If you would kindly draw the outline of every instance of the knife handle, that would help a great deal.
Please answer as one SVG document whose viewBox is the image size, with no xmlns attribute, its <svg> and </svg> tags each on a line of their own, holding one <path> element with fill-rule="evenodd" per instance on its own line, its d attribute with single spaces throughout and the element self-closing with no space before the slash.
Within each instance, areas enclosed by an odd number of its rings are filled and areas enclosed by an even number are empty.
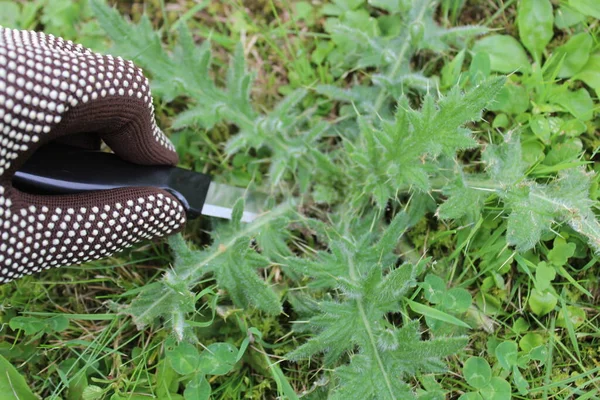
<svg viewBox="0 0 600 400">
<path fill-rule="evenodd" d="M 185 209 L 189 220 L 199 216 L 205 201 L 211 180 L 211 176 L 170 166 L 149 166 L 134 164 L 120 158 L 115 154 L 83 149 L 56 143 L 52 143 L 37 150 L 15 174 L 12 185 L 19 190 L 32 194 L 47 195 L 73 194 L 129 187 L 154 187 L 167 190 L 179 200 Z"/>
</svg>

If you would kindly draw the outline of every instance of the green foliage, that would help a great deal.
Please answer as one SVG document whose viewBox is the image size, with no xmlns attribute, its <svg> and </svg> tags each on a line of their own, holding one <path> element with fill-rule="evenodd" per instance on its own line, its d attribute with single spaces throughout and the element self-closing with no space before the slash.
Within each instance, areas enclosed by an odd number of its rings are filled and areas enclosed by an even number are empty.
<svg viewBox="0 0 600 400">
<path fill-rule="evenodd" d="M 213 125 L 221 120 L 223 114 L 216 112 L 229 99 L 228 92 L 215 87 L 214 83 L 207 79 L 211 65 L 211 55 L 208 41 L 203 47 L 196 47 L 185 24 L 180 25 L 180 41 L 172 57 L 163 48 L 160 35 L 154 30 L 148 17 L 144 14 L 138 24 L 131 24 L 126 22 L 116 9 L 109 7 L 103 0 L 91 0 L 91 4 L 101 26 L 110 36 L 114 43 L 111 51 L 133 61 L 145 69 L 152 78 L 152 87 L 155 93 L 170 99 L 180 95 L 188 95 L 201 103 L 206 108 L 199 108 L 203 113 L 203 122 L 208 125 Z M 233 113 L 248 111 L 238 109 L 238 104 L 225 104 L 225 108 L 231 108 Z M 246 86 L 250 83 L 248 75 L 240 78 L 246 82 Z M 247 92 L 236 93 L 238 98 Z M 248 106 L 247 99 L 241 107 Z M 196 117 L 202 120 L 202 115 Z"/>
<path fill-rule="evenodd" d="M 557 316 L 556 326 L 563 328 L 569 328 L 569 324 L 571 324 L 573 328 L 578 328 L 586 322 L 587 316 L 584 310 L 578 307 L 572 306 L 568 306 L 560 310 Z"/>
<path fill-rule="evenodd" d="M 104 50 L 105 36 L 97 22 L 93 17 L 88 1 L 58 0 L 35 0 L 26 2 L 0 1 L 0 7 L 3 11 L 0 17 L 0 26 L 5 26 L 9 28 L 33 30 L 37 27 L 47 33 L 62 37 L 68 40 L 73 40 L 86 46 L 98 50 Z M 39 28 L 38 23 L 42 25 Z"/>
<path fill-rule="evenodd" d="M 595 398 L 599 325 L 594 317 L 599 243 L 598 94 L 600 90 L 600 55 L 596 1 L 521 0 L 496 7 L 493 3 L 446 0 L 336 0 L 332 2 L 179 2 L 120 3 L 113 10 L 102 1 L 2 2 L 2 25 L 49 31 L 103 51 L 109 45 L 99 26 L 112 38 L 111 54 L 135 60 L 151 79 L 158 122 L 173 138 L 184 166 L 212 173 L 220 182 L 270 191 L 277 200 L 297 199 L 294 214 L 285 207 L 271 211 L 255 223 L 195 221 L 166 245 L 151 244 L 84 267 L 62 269 L 0 287 L 0 352 L 42 397 L 67 399 L 121 399 L 348 398 L 488 399 L 529 398 Z M 483 26 L 458 26 L 456 21 L 475 21 Z"/>
<path fill-rule="evenodd" d="M 455 352 L 467 344 L 462 337 L 440 337 L 427 341 L 421 341 L 417 322 L 410 322 L 399 328 L 385 318 L 388 313 L 398 313 L 401 300 L 415 284 L 416 273 L 424 267 L 424 261 L 416 265 L 405 263 L 395 268 L 397 257 L 393 252 L 398 240 L 410 225 L 409 215 L 401 211 L 382 232 L 378 230 L 363 232 L 365 225 L 372 222 L 368 220 L 329 231 L 328 251 L 319 251 L 310 259 L 288 259 L 288 266 L 313 278 L 310 286 L 338 288 L 340 295 L 335 299 L 321 301 L 314 305 L 316 314 L 309 318 L 309 327 L 316 335 L 288 355 L 292 359 L 302 359 L 324 351 L 327 364 L 336 363 L 345 353 L 357 347 L 358 351 L 352 355 L 348 364 L 335 368 L 335 374 L 339 383 L 332 393 L 332 398 L 345 399 L 360 394 L 359 398 L 400 399 L 413 398 L 410 388 L 405 382 L 406 378 L 419 372 L 438 372 L 445 369 L 440 359 Z"/>
<path fill-rule="evenodd" d="M 244 129 L 227 143 L 227 153 L 231 155 L 243 149 L 252 148 L 258 149 L 267 147 L 272 155 L 269 174 L 272 185 L 279 185 L 287 173 L 292 173 L 299 182 L 300 192 L 306 192 L 311 184 L 312 174 L 315 167 L 333 175 L 339 174 L 339 167 L 335 165 L 319 151 L 319 142 L 326 132 L 328 126 L 323 120 L 311 126 L 310 122 L 313 112 L 298 113 L 297 107 L 307 95 L 306 90 L 298 89 L 291 93 L 269 114 L 257 118 L 254 126 L 248 129 Z"/>
<path fill-rule="evenodd" d="M 313 172 L 317 169 L 327 174 L 315 179 L 329 184 L 338 180 L 341 172 L 322 152 L 320 142 L 326 132 L 333 128 L 318 118 L 313 118 L 315 109 L 299 113 L 296 108 L 308 94 L 305 90 L 299 89 L 291 93 L 270 112 L 263 114 L 255 112 L 249 102 L 251 75 L 247 73 L 242 48 L 238 47 L 231 61 L 225 89 L 218 88 L 209 77 L 211 64 L 209 42 L 196 48 L 185 25 L 181 25 L 178 46 L 171 57 L 161 46 L 159 36 L 153 31 L 147 18 L 143 18 L 138 25 L 129 25 L 113 10 L 97 0 L 92 3 L 102 25 L 115 41 L 114 51 L 141 64 L 151 74 L 153 89 L 167 99 L 182 95 L 192 99 L 194 104 L 176 118 L 173 125 L 175 129 L 197 125 L 209 129 L 222 120 L 235 125 L 241 130 L 227 145 L 228 154 L 255 149 L 267 149 L 271 153 L 269 175 L 272 186 L 279 186 L 287 173 L 295 177 L 301 192 L 305 193 L 315 180 Z M 413 28 L 393 35 L 393 43 L 387 39 L 359 40 L 354 35 L 364 35 L 355 23 L 362 26 L 364 12 L 354 10 L 363 3 L 348 4 L 341 2 L 326 11 L 337 16 L 336 21 L 329 21 L 328 25 L 334 25 L 332 36 L 336 49 L 329 57 L 342 53 L 352 59 L 340 65 L 353 64 L 352 68 L 379 67 L 389 72 L 374 77 L 375 87 L 380 86 L 382 91 L 377 92 L 362 86 L 356 86 L 350 96 L 359 96 L 363 108 L 377 112 L 402 92 L 403 85 L 426 87 L 430 85 L 423 75 L 406 72 L 411 53 L 436 43 L 431 50 L 442 51 L 448 48 L 445 42 L 483 32 L 480 28 L 444 30 L 433 23 L 433 9 L 429 0 L 415 2 L 409 12 L 406 6 L 396 8 L 391 20 L 408 16 L 405 25 L 411 27 L 427 25 L 432 36 L 416 41 Z M 317 87 L 318 92 L 334 98 L 340 94 L 338 89 L 322 85 Z M 457 124 L 478 117 L 465 110 Z M 448 101 L 448 113 L 458 103 L 459 93 L 454 93 L 454 99 Z M 355 48 L 357 43 L 365 43 L 368 48 L 347 51 L 348 42 Z M 371 62 L 370 54 L 378 54 L 383 62 Z M 431 98 L 428 112 L 433 112 L 433 103 Z M 180 77 L 174 84 L 173 75 Z M 136 42 L 127 39 L 136 36 Z M 469 112 L 479 113 L 481 108 Z M 443 110 L 438 117 L 444 117 Z M 493 93 L 488 93 L 488 101 Z"/>
<path fill-rule="evenodd" d="M 209 399 L 211 395 L 211 387 L 207 379 L 207 375 L 223 375 L 230 372 L 243 355 L 245 348 L 238 350 L 233 345 L 226 343 L 214 343 L 208 346 L 202 352 L 198 352 L 197 348 L 191 344 L 187 342 L 176 343 L 172 340 L 168 340 L 165 344 L 165 359 L 177 374 L 185 376 L 187 382 L 184 394 L 185 400 Z M 244 345 L 246 347 L 249 343 L 246 341 Z"/>
<path fill-rule="evenodd" d="M 438 215 L 442 218 L 465 216 L 469 210 L 460 207 L 467 201 L 480 201 L 492 193 L 504 201 L 508 215 L 507 230 L 507 242 L 521 251 L 529 250 L 539 242 L 543 234 L 550 231 L 553 224 L 568 224 L 575 230 L 588 238 L 590 245 L 596 252 L 600 251 L 600 225 L 592 210 L 593 204 L 589 197 L 592 176 L 581 169 L 568 169 L 559 173 L 558 178 L 546 184 L 539 183 L 525 177 L 525 167 L 522 162 L 521 145 L 518 135 L 508 135 L 502 145 L 488 145 L 483 155 L 488 171 L 487 175 L 466 177 L 463 174 L 463 181 L 458 183 L 464 190 L 454 190 L 449 192 L 449 201 L 438 208 Z M 473 183 L 469 185 L 470 178 Z"/>
<path fill-rule="evenodd" d="M 5 26 L 10 28 L 21 29 L 31 28 L 34 23 L 35 15 L 42 6 L 44 2 L 40 1 L 30 2 L 23 4 L 11 1 L 1 1 L 0 5 L 3 11 L 0 17 L 0 25 Z"/>
<path fill-rule="evenodd" d="M 553 37 L 553 14 L 552 5 L 549 0 L 524 0 L 519 3 L 517 12 L 518 18 L 517 22 L 519 30 L 519 35 L 523 44 L 538 63 L 541 59 L 541 55 L 543 51 Z"/>
<path fill-rule="evenodd" d="M 9 325 L 11 329 L 15 330 L 20 329 L 27 335 L 34 335 L 40 333 L 45 333 L 62 332 L 68 328 L 69 322 L 67 318 L 61 315 L 60 315 L 43 320 L 35 317 L 16 317 L 11 319 Z"/>
<path fill-rule="evenodd" d="M 232 300 L 239 307 L 254 307 L 267 313 L 278 314 L 282 310 L 278 295 L 257 275 L 256 269 L 268 267 L 270 262 L 266 254 L 259 253 L 257 249 L 250 246 L 251 241 L 259 235 L 268 235 L 269 230 L 278 228 L 276 218 L 285 218 L 286 207 L 281 207 L 249 225 L 242 225 L 241 220 L 244 204 L 242 199 L 236 203 L 233 213 L 233 219 L 230 224 L 224 224 L 214 232 L 214 241 L 210 247 L 202 251 L 190 250 L 180 235 L 173 236 L 170 240 L 170 245 L 175 255 L 175 262 L 172 269 L 166 272 L 161 281 L 145 286 L 128 306 L 122 308 L 121 312 L 131 316 L 136 324 L 140 328 L 152 323 L 159 318 L 174 331 L 179 340 L 183 340 L 190 325 L 188 318 L 195 310 L 196 297 L 193 290 L 204 276 L 212 273 L 220 286 L 225 289 Z"/>
<path fill-rule="evenodd" d="M 171 56 L 162 47 L 159 35 L 153 30 L 148 18 L 144 16 L 138 25 L 129 24 L 113 9 L 100 0 L 93 0 L 92 4 L 103 27 L 115 42 L 113 51 L 140 64 L 152 77 L 152 90 L 170 101 L 178 96 L 185 96 L 190 100 L 188 109 L 180 113 L 173 122 L 173 129 L 198 126 L 209 130 L 222 121 L 236 125 L 240 131 L 228 144 L 227 151 L 230 155 L 248 148 L 267 148 L 272 154 L 269 175 L 273 186 L 278 185 L 287 172 L 299 179 L 301 191 L 306 191 L 316 164 L 334 174 L 336 167 L 320 153 L 318 143 L 328 126 L 323 123 L 309 124 L 313 112 L 297 113 L 297 107 L 306 95 L 306 90 L 300 89 L 293 92 L 272 111 L 263 115 L 256 112 L 250 102 L 250 91 L 252 83 L 252 74 L 247 71 L 242 45 L 237 46 L 229 66 L 224 88 L 219 87 L 211 78 L 212 59 L 210 42 L 206 41 L 202 46 L 196 46 L 186 24 L 180 24 L 178 45 Z"/>
<path fill-rule="evenodd" d="M 502 73 L 513 73 L 520 70 L 529 68 L 527 56 L 520 43 L 514 37 L 507 35 L 491 35 L 477 41 L 473 47 L 473 51 L 478 54 L 487 55 L 489 60 L 490 70 Z"/>
<path fill-rule="evenodd" d="M 489 365 L 486 360 L 480 357 L 470 357 L 465 363 L 463 367 L 463 373 L 467 382 L 476 389 L 480 389 L 484 388 L 490 384 L 492 373 L 491 369 Z"/>
<path fill-rule="evenodd" d="M 355 143 L 347 142 L 348 165 L 353 165 L 349 172 L 351 179 L 351 191 L 358 200 L 373 198 L 379 208 L 383 208 L 389 199 L 395 197 L 399 191 L 414 190 L 425 192 L 431 191 L 430 175 L 434 175 L 441 166 L 435 160 L 440 156 L 452 158 L 457 151 L 477 146 L 469 130 L 464 128 L 465 123 L 479 119 L 481 112 L 493 99 L 504 83 L 504 79 L 495 79 L 484 83 L 465 94 L 461 94 L 458 89 L 453 90 L 446 96 L 435 102 L 432 95 L 425 96 L 421 110 L 413 110 L 405 97 L 399 100 L 394 122 L 382 121 L 379 129 L 365 119 L 359 119 L 361 135 Z"/>
<path fill-rule="evenodd" d="M 484 399 L 502 400 L 507 399 L 511 399 L 511 393 L 510 384 L 500 377 L 492 376 L 492 371 L 490 366 L 484 358 L 478 357 L 471 357 L 463 364 L 463 374 L 468 384 L 477 391 L 467 392 L 460 397 L 461 400 Z"/>
<path fill-rule="evenodd" d="M 478 56 L 488 54 L 491 68 L 487 71 L 483 70 L 482 77 L 488 77 L 491 70 L 505 73 L 516 72 L 498 97 L 498 101 L 491 109 L 502 114 L 503 118 L 510 118 L 521 121 L 530 120 L 529 125 L 524 132 L 526 137 L 532 136 L 544 143 L 529 153 L 528 165 L 540 161 L 544 164 L 554 160 L 552 156 L 545 159 L 544 146 L 550 147 L 560 145 L 577 145 L 577 140 L 565 140 L 559 136 L 564 131 L 568 137 L 577 137 L 583 134 L 589 129 L 586 122 L 593 118 L 593 102 L 588 91 L 577 87 L 575 80 L 585 80 L 593 89 L 597 88 L 596 74 L 591 71 L 595 62 L 593 44 L 595 35 L 595 31 L 583 31 L 573 35 L 568 41 L 549 52 L 547 48 L 553 34 L 551 27 L 553 19 L 551 4 L 547 0 L 524 1 L 519 3 L 519 34 L 522 42 L 532 55 L 535 63 L 531 66 L 522 45 L 512 36 L 502 35 L 491 35 L 477 41 L 473 47 Z M 564 164 L 575 161 L 579 153 L 572 153 L 569 160 L 559 160 Z M 568 79 L 564 84 L 557 80 Z M 463 85 L 469 86 L 469 81 L 464 81 Z M 545 113 L 555 113 L 552 117 Z M 580 20 L 577 26 L 583 26 Z"/>
<path fill-rule="evenodd" d="M 580 71 L 587 62 L 591 50 L 593 45 L 593 38 L 587 33 L 581 33 L 572 37 L 563 45 L 554 50 L 557 58 L 562 61 L 561 66 L 558 72 L 558 77 L 563 78 L 570 78 Z"/>
<path fill-rule="evenodd" d="M 577 11 L 585 15 L 600 19 L 600 5 L 593 0 L 569 0 L 568 2 L 569 6 L 573 7 Z"/>
<path fill-rule="evenodd" d="M 7 400 L 35 400 L 38 398 L 31 391 L 22 375 L 1 355 L 0 356 L 0 380 L 0 388 L 3 398 Z"/>
<path fill-rule="evenodd" d="M 424 297 L 431 303 L 435 305 L 433 309 L 449 314 L 464 315 L 472 304 L 472 298 L 470 293 L 466 290 L 462 288 L 454 288 L 448 289 L 443 279 L 432 274 L 425 275 L 423 282 L 419 285 L 423 290 Z M 437 334 L 443 334 L 450 331 L 451 327 L 448 324 L 448 319 L 444 320 L 439 318 L 436 318 L 431 315 L 424 314 L 426 318 L 427 325 Z M 460 319 L 461 324 L 453 323 L 456 325 L 469 328 L 471 327 Z"/>
<path fill-rule="evenodd" d="M 486 28 L 479 26 L 462 26 L 447 28 L 440 26 L 434 19 L 436 1 L 426 0 L 409 1 L 368 1 L 369 5 L 388 12 L 374 16 L 367 10 L 365 1 L 337 1 L 322 8 L 322 12 L 327 18 L 325 28 L 330 35 L 332 44 L 327 54 L 327 59 L 331 65 L 333 74 L 338 76 L 349 70 L 376 67 L 382 72 L 377 78 L 375 85 L 390 87 L 403 86 L 424 88 L 431 81 L 419 72 L 413 73 L 410 67 L 410 55 L 421 49 L 426 49 L 441 52 L 448 50 L 452 45 L 479 34 L 486 32 Z"/>
<path fill-rule="evenodd" d="M 541 366 L 547 361 L 547 347 L 543 344 L 535 345 L 531 348 L 526 348 L 519 352 L 517 343 L 513 340 L 501 342 L 495 347 L 494 354 L 498 361 L 500 368 L 508 373 L 512 374 L 512 382 L 522 396 L 529 394 L 530 385 L 521 373 L 521 368 L 526 368 L 531 361 L 538 361 Z"/>
</svg>

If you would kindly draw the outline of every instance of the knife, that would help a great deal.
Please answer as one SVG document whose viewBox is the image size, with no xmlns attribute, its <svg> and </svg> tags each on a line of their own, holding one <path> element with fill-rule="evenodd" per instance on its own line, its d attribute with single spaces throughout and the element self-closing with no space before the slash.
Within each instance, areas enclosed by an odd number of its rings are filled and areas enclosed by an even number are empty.
<svg viewBox="0 0 600 400">
<path fill-rule="evenodd" d="M 111 153 L 84 149 L 56 143 L 51 143 L 37 150 L 16 173 L 13 179 L 13 186 L 19 190 L 32 194 L 51 195 L 81 193 L 119 188 L 148 186 L 167 190 L 177 198 L 186 210 L 188 219 L 193 219 L 203 215 L 231 219 L 233 206 L 241 198 L 245 198 L 245 206 L 242 218 L 242 222 L 251 222 L 264 211 L 267 198 L 265 194 L 214 182 L 212 176 L 176 167 L 166 166 L 147 166 L 130 163 Z"/>
</svg>

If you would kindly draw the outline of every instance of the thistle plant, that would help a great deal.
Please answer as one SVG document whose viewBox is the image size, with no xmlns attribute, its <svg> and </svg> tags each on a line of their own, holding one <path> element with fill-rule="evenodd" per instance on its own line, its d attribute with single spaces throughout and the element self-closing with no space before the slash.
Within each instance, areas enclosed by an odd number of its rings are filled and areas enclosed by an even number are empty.
<svg viewBox="0 0 600 400">
<path fill-rule="evenodd" d="M 600 224 L 593 212 L 593 202 L 590 198 L 590 190 L 592 183 L 592 175 L 580 167 L 561 171 L 556 178 L 543 183 L 527 177 L 525 167 L 522 162 L 521 145 L 518 134 L 508 133 L 503 143 L 489 145 L 485 150 L 482 157 L 487 170 L 484 174 L 467 174 L 461 171 L 453 184 L 444 189 L 449 198 L 438 208 L 437 215 L 441 218 L 459 219 L 466 216 L 476 210 L 480 210 L 488 199 L 496 198 L 503 202 L 507 219 L 507 241 L 519 251 L 531 250 L 541 239 L 541 235 L 552 230 L 553 225 L 565 224 L 588 239 L 591 249 L 600 252 Z"/>
<path fill-rule="evenodd" d="M 402 302 L 416 284 L 416 278 L 425 267 L 428 260 L 421 260 L 416 264 L 402 263 L 398 266 L 398 256 L 395 251 L 398 241 L 404 233 L 418 218 L 403 211 L 397 214 L 388 226 L 378 227 L 378 217 L 365 218 L 352 223 L 340 222 L 340 226 L 327 230 L 328 246 L 327 251 L 319 251 L 307 258 L 288 258 L 286 265 L 311 278 L 309 286 L 339 293 L 333 298 L 315 303 L 307 326 L 316 334 L 287 356 L 293 359 L 302 359 L 324 352 L 326 366 L 336 366 L 330 398 L 338 399 L 355 398 L 404 399 L 416 398 L 406 379 L 419 373 L 442 372 L 446 369 L 442 359 L 462 349 L 467 342 L 465 337 L 439 337 L 422 341 L 418 321 L 406 321 L 400 326 L 390 320 L 395 313 L 401 319 Z M 340 362 L 349 352 L 350 359 L 349 363 Z"/>
<path fill-rule="evenodd" d="M 403 192 L 418 191 L 426 193 L 432 190 L 431 180 L 440 175 L 444 168 L 439 160 L 453 159 L 458 151 L 474 147 L 478 144 L 464 124 L 480 119 L 482 110 L 490 104 L 505 82 L 501 77 L 485 82 L 464 94 L 457 89 L 435 101 L 431 94 L 425 96 L 421 110 L 412 109 L 407 98 L 403 97 L 399 100 L 393 120 L 374 121 L 363 117 L 359 117 L 360 135 L 354 142 L 346 141 L 347 164 L 352 166 L 350 172 L 352 178 L 350 191 L 358 199 L 364 199 L 363 203 L 370 203 L 372 199 L 380 209 L 385 207 L 388 201 Z"/>
<path fill-rule="evenodd" d="M 409 383 L 413 377 L 445 370 L 444 358 L 461 351 L 468 339 L 437 334 L 446 330 L 431 329 L 428 340 L 422 340 L 419 322 L 413 319 L 420 309 L 412 299 L 434 281 L 442 292 L 441 279 L 428 274 L 427 282 L 419 285 L 422 273 L 437 261 L 424 256 L 411 259 L 397 249 L 408 242 L 411 230 L 424 221 L 441 220 L 454 227 L 473 229 L 464 243 L 478 245 L 478 229 L 488 220 L 495 220 L 494 243 L 478 253 L 484 273 L 494 269 L 499 254 L 511 253 L 502 259 L 503 267 L 517 253 L 526 254 L 564 225 L 588 241 L 590 249 L 600 252 L 600 229 L 592 198 L 594 175 L 581 164 L 536 170 L 526 159 L 520 126 L 510 130 L 498 122 L 499 133 L 487 137 L 473 128 L 474 123 L 492 130 L 485 118 L 489 110 L 506 112 L 517 105 L 510 104 L 511 80 L 489 76 L 489 64 L 503 61 L 473 54 L 470 71 L 461 72 L 471 39 L 489 31 L 479 26 L 444 28 L 434 18 L 438 1 L 335 1 L 324 8 L 328 38 L 320 57 L 330 65 L 335 84 L 318 82 L 289 90 L 272 109 L 257 109 L 251 99 L 253 80 L 242 45 L 236 46 L 222 82 L 215 78 L 210 40 L 198 46 L 185 23 L 180 23 L 173 51 L 169 52 L 161 45 L 161 36 L 144 16 L 139 24 L 130 24 L 99 0 L 92 1 L 99 21 L 114 42 L 112 52 L 140 63 L 151 76 L 153 89 L 166 102 L 183 98 L 187 108 L 173 117 L 173 130 L 195 127 L 208 132 L 223 124 L 235 131 L 221 149 L 227 157 L 252 153 L 268 177 L 268 190 L 281 197 L 298 197 L 298 208 L 272 211 L 251 225 L 240 224 L 241 203 L 237 205 L 234 221 L 212 231 L 212 242 L 195 251 L 179 236 L 169 240 L 176 260 L 161 280 L 139 289 L 133 302 L 117 307 L 141 328 L 159 321 L 172 330 L 179 341 L 194 340 L 197 291 L 204 279 L 212 279 L 236 307 L 258 309 L 266 315 L 278 315 L 289 300 L 300 322 L 297 329 L 309 335 L 286 359 L 296 361 L 314 357 L 331 371 L 326 392 L 333 398 L 403 399 L 434 395 L 415 391 Z M 455 60 L 443 67 L 441 81 L 412 59 L 426 51 L 431 55 L 457 50 Z M 281 294 L 257 273 L 276 265 L 298 289 L 299 294 Z M 537 85 L 536 94 L 557 104 L 556 94 L 568 92 Z M 592 114 L 569 104 L 562 107 L 589 122 Z M 460 311 L 470 311 L 470 293 L 457 289 L 466 304 Z M 539 46 L 527 42 L 537 60 L 541 57 Z M 319 109 L 321 102 L 329 104 L 328 114 Z M 541 122 L 530 129 L 543 131 Z M 474 48 L 486 47 L 484 38 Z M 441 304 L 432 315 L 442 315 Z"/>
<path fill-rule="evenodd" d="M 282 226 L 281 219 L 286 219 L 287 207 L 281 207 L 250 225 L 242 224 L 241 220 L 245 203 L 241 199 L 234 208 L 231 223 L 222 226 L 213 232 L 214 241 L 210 247 L 199 251 L 191 250 L 180 235 L 172 236 L 169 243 L 175 255 L 175 261 L 172 268 L 166 272 L 160 281 L 144 286 L 131 303 L 120 308 L 120 312 L 131 316 L 139 329 L 160 320 L 172 330 L 179 340 L 194 338 L 190 329 L 193 325 L 196 299 L 194 289 L 204 276 L 212 274 L 220 287 L 226 290 L 233 303 L 239 307 L 254 307 L 268 314 L 279 314 L 282 310 L 279 296 L 257 274 L 258 268 L 268 268 L 271 263 L 269 256 L 273 258 L 280 256 L 277 249 L 283 247 L 282 240 L 286 234 L 280 230 Z M 257 240 L 258 247 L 249 246 L 252 240 Z"/>
</svg>

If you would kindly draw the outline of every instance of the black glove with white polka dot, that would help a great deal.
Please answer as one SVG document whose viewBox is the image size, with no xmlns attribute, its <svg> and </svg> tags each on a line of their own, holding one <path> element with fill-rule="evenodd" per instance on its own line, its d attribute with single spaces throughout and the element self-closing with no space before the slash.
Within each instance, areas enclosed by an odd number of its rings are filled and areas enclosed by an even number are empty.
<svg viewBox="0 0 600 400">
<path fill-rule="evenodd" d="M 168 235 L 181 229 L 186 221 L 183 208 L 169 192 L 150 187 L 128 188 L 77 195 L 57 196 L 39 196 L 21 192 L 11 186 L 12 176 L 37 148 L 55 140 L 89 148 L 99 146 L 101 138 L 118 156 L 135 163 L 150 165 L 173 165 L 177 163 L 177 156 L 172 145 L 155 123 L 153 105 L 148 83 L 141 70 L 128 61 L 98 54 L 72 42 L 41 33 L 0 28 L 0 284 L 49 268 L 76 264 L 105 257 L 141 241 Z"/>
</svg>

